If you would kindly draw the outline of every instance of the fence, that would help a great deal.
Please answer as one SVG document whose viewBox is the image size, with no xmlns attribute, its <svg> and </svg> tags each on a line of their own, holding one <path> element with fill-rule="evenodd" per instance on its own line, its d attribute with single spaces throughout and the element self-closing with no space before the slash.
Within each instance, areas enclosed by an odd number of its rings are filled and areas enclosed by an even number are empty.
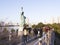
<svg viewBox="0 0 60 45">
<path fill-rule="evenodd" d="M 49 30 L 47 33 L 40 38 L 39 38 L 37 42 L 36 41 L 34 45 L 54 45 L 54 41 L 55 35 L 53 30 Z"/>
</svg>

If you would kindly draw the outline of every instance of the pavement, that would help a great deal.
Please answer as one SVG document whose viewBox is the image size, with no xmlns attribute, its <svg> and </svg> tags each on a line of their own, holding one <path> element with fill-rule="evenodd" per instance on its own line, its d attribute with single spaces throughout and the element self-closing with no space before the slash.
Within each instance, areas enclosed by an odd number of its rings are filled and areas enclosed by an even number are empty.
<svg viewBox="0 0 60 45">
<path fill-rule="evenodd" d="M 26 45 L 24 44 L 29 45 L 33 45 L 38 39 L 38 37 L 36 36 L 32 38 L 29 37 L 28 41 L 27 42 L 27 43 L 22 42 L 17 45 Z"/>
<path fill-rule="evenodd" d="M 33 45 L 39 40 L 37 39 L 27 44 L 28 45 Z"/>
</svg>

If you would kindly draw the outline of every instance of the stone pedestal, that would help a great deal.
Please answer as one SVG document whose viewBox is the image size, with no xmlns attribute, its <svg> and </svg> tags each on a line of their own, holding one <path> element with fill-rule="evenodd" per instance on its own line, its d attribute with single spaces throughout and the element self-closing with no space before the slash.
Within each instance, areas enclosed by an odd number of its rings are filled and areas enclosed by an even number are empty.
<svg viewBox="0 0 60 45">
<path fill-rule="evenodd" d="M 20 27 L 18 31 L 18 36 L 22 36 L 23 34 L 23 27 Z"/>
</svg>

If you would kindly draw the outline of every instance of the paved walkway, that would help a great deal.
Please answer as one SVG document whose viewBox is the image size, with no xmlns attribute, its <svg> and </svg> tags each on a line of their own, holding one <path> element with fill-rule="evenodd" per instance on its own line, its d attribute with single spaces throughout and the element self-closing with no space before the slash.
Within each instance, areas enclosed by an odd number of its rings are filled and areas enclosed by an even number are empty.
<svg viewBox="0 0 60 45">
<path fill-rule="evenodd" d="M 37 42 L 38 39 L 35 40 L 31 42 L 26 44 L 27 45 L 32 45 L 36 42 Z M 19 44 L 17 45 L 19 45 L 23 44 L 21 43 Z"/>
<path fill-rule="evenodd" d="M 35 40 L 27 44 L 28 45 L 34 45 L 35 41 L 36 43 L 38 39 Z"/>
<path fill-rule="evenodd" d="M 27 45 L 33 45 L 38 39 L 38 37 L 35 37 L 29 40 L 28 41 L 26 44 Z M 22 42 L 17 45 L 25 45 L 24 42 Z"/>
</svg>

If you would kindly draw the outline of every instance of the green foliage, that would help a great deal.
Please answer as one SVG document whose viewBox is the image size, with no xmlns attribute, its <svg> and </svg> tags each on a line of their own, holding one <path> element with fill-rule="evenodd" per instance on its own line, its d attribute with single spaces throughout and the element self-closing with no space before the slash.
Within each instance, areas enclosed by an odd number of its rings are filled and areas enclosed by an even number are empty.
<svg viewBox="0 0 60 45">
<path fill-rule="evenodd" d="M 60 24 L 55 23 L 51 24 L 44 24 L 40 22 L 40 24 L 39 22 L 36 26 L 35 24 L 31 26 L 33 27 L 31 28 L 39 28 L 45 26 L 45 25 L 51 27 L 55 29 L 55 33 L 56 32 L 60 34 Z"/>
<path fill-rule="evenodd" d="M 56 32 L 60 33 L 60 24 L 56 24 L 56 23 L 51 25 L 54 27 L 55 31 L 58 31 Z"/>
<path fill-rule="evenodd" d="M 31 28 L 39 28 L 44 26 L 44 24 L 40 22 L 40 24 L 39 22 L 36 26 L 35 24 L 31 26 L 33 27 Z"/>
<path fill-rule="evenodd" d="M 42 23 L 38 23 L 37 28 L 43 27 L 45 25 Z"/>
<path fill-rule="evenodd" d="M 36 28 L 36 27 L 35 23 L 33 26 L 32 24 L 32 28 Z"/>
<path fill-rule="evenodd" d="M 16 31 L 13 29 L 11 29 L 12 34 L 14 32 Z"/>
<path fill-rule="evenodd" d="M 3 33 L 8 33 L 8 32 L 7 28 L 4 28 Z"/>
</svg>

